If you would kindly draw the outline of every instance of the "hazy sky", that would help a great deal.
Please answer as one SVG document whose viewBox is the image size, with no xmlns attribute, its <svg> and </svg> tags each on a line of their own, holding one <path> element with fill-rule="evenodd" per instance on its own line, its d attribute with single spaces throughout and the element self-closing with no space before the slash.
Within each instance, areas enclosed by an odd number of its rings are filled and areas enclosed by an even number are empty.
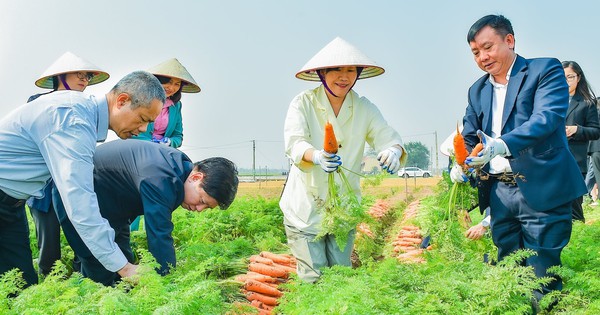
<svg viewBox="0 0 600 315">
<path fill-rule="evenodd" d="M 466 40 L 466 33 L 474 21 L 487 14 L 503 14 L 513 22 L 517 53 L 527 58 L 552 56 L 562 60 L 575 60 L 581 65 L 592 86 L 600 88 L 600 6 L 597 1 L 514 0 L 500 1 L 375 1 L 330 1 L 238 0 L 201 1 L 107 0 L 98 1 L 64 0 L 60 1 L 0 0 L 0 83 L 3 99 L 0 103 L 0 116 L 25 102 L 30 95 L 45 91 L 34 86 L 34 82 L 48 66 L 66 51 L 70 51 L 101 67 L 112 75 L 109 80 L 86 89 L 89 94 L 104 94 L 124 75 L 135 70 L 146 69 L 174 56 L 188 69 L 202 89 L 199 94 L 183 94 L 184 143 L 181 149 L 194 160 L 215 156 L 227 157 L 243 168 L 252 168 L 252 140 L 256 140 L 256 168 L 284 168 L 288 165 L 283 146 L 283 123 L 290 100 L 303 90 L 316 87 L 317 83 L 298 80 L 293 76 L 312 56 L 338 35 L 358 47 L 387 71 L 381 76 L 359 81 L 353 89 L 377 105 L 389 123 L 402 135 L 404 142 L 420 141 L 433 150 L 436 131 L 439 145 L 453 129 L 464 113 L 467 88 L 484 73 L 475 65 Z M 439 157 L 440 168 L 445 165 L 446 159 Z"/>
</svg>

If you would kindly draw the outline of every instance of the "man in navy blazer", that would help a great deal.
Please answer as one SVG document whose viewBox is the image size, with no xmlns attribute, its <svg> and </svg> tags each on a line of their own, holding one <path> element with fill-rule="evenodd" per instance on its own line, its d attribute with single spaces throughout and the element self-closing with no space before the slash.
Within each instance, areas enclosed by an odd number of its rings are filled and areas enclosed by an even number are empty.
<svg viewBox="0 0 600 315">
<path fill-rule="evenodd" d="M 98 146 L 94 158 L 94 189 L 96 193 L 101 214 L 109 223 L 115 232 L 115 242 L 125 254 L 129 261 L 133 263 L 134 257 L 130 244 L 129 223 L 140 215 L 144 216 L 149 251 L 160 265 L 158 272 L 162 274 L 168 274 L 170 267 L 176 267 L 176 261 L 172 233 L 173 229 L 172 212 L 180 206 L 190 211 L 202 211 L 209 208 L 227 209 L 234 200 L 238 185 L 237 170 L 232 162 L 224 158 L 210 158 L 193 164 L 183 152 L 170 147 L 157 145 L 151 142 L 132 140 L 116 140 Z M 84 244 L 66 215 L 59 194 L 54 190 L 53 195 L 57 213 L 67 240 L 81 261 L 81 271 L 83 275 L 109 286 L 119 279 L 118 274 L 109 271 L 103 267 Z"/>
<path fill-rule="evenodd" d="M 477 157 L 467 158 L 467 164 L 477 170 L 480 210 L 490 206 L 492 239 L 498 248 L 498 260 L 519 249 L 531 249 L 538 254 L 527 259 L 526 264 L 534 267 L 537 277 L 554 276 L 555 280 L 540 291 L 533 292 L 537 300 L 551 290 L 561 290 L 562 282 L 558 276 L 547 274 L 547 267 L 561 265 L 560 254 L 569 241 L 572 227 L 571 214 L 571 201 L 587 192 L 580 170 L 568 148 L 565 130 L 565 118 L 569 102 L 568 88 L 561 62 L 552 58 L 525 59 L 514 52 L 515 40 L 511 22 L 502 15 L 488 15 L 475 22 L 469 31 L 467 39 L 477 64 L 486 74 L 472 85 L 468 93 L 468 104 L 463 121 L 463 134 L 466 144 L 471 148 L 481 141 L 485 145 L 483 150 Z M 455 165 L 450 173 L 454 182 L 464 182 L 467 178 L 459 166 Z"/>
</svg>

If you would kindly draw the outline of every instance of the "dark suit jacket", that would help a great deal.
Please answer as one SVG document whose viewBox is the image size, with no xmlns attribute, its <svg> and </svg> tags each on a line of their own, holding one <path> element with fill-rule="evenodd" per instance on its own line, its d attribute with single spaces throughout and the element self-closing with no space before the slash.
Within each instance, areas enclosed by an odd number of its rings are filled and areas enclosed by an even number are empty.
<svg viewBox="0 0 600 315">
<path fill-rule="evenodd" d="M 588 152 L 590 155 L 594 152 L 600 152 L 600 138 L 597 140 L 592 140 L 589 145 Z M 600 105 L 599 100 L 600 99 L 596 98 L 596 109 Z M 599 123 L 600 121 L 600 110 L 599 112 Z"/>
<path fill-rule="evenodd" d="M 111 141 L 97 147 L 94 157 L 94 189 L 97 195 L 101 214 L 110 224 L 116 230 L 123 225 L 127 225 L 139 215 L 144 215 L 149 250 L 161 266 L 160 272 L 164 274 L 169 271 L 168 264 L 175 266 L 176 260 L 172 235 L 173 225 L 171 218 L 172 212 L 180 206 L 184 197 L 184 184 L 193 167 L 193 163 L 183 152 L 160 144 L 132 139 Z"/>
<path fill-rule="evenodd" d="M 598 120 L 598 112 L 595 103 L 593 104 L 586 103 L 580 94 L 575 94 L 570 101 L 566 117 L 566 126 L 575 125 L 578 127 L 577 131 L 572 137 L 568 138 L 568 146 L 576 161 L 582 173 L 586 173 L 588 164 L 587 157 L 588 149 L 590 144 L 590 140 L 595 140 L 600 138 L 600 124 Z"/>
<path fill-rule="evenodd" d="M 565 118 L 568 106 L 568 88 L 561 63 L 553 58 L 526 59 L 517 55 L 508 84 L 502 121 L 501 139 L 505 142 L 510 151 L 509 162 L 514 173 L 522 176 L 517 179 L 517 185 L 530 207 L 538 211 L 544 211 L 565 204 L 586 193 L 586 188 L 580 171 L 568 148 L 565 130 Z M 478 128 L 490 136 L 491 132 L 493 88 L 487 73 L 472 85 L 468 93 L 468 104 L 463 121 L 464 128 L 462 133 L 468 146 L 472 147 L 480 141 L 476 134 Z M 490 181 L 479 179 L 479 196 L 480 210 L 489 206 Z M 489 171 L 489 163 L 482 170 Z"/>
</svg>

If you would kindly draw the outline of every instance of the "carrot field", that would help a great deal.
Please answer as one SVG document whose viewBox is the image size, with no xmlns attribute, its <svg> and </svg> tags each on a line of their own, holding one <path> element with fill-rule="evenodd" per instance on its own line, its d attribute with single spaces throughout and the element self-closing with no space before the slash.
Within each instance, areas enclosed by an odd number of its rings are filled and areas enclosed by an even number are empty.
<svg viewBox="0 0 600 315">
<path fill-rule="evenodd" d="M 56 265 L 53 273 L 37 285 L 21 290 L 22 283 L 17 272 L 6 273 L 0 280 L 0 314 L 331 314 L 529 314 L 531 292 L 547 279 L 536 279 L 532 270 L 519 263 L 534 252 L 519 252 L 500 263 L 494 261 L 495 249 L 489 236 L 479 241 L 468 240 L 463 236 L 467 226 L 460 210 L 474 203 L 473 191 L 465 190 L 457 198 L 458 208 L 448 211 L 448 178 L 408 179 L 389 177 L 377 185 L 363 187 L 363 206 L 372 218 L 359 226 L 352 267 L 336 267 L 325 269 L 322 278 L 315 284 L 301 283 L 291 269 L 267 279 L 270 289 L 258 282 L 265 278 L 253 273 L 258 263 L 268 266 L 294 264 L 287 247 L 278 200 L 285 181 L 241 183 L 237 199 L 227 211 L 210 210 L 195 214 L 178 208 L 174 213 L 177 266 L 170 275 L 162 277 L 154 272 L 155 263 L 147 250 L 144 230 L 134 232 L 132 237 L 141 265 L 141 273 L 135 285 L 124 282 L 115 287 L 105 287 L 71 272 L 69 267 L 72 254 L 65 242 L 63 250 L 63 262 Z M 542 307 L 555 299 L 559 303 L 547 314 L 600 314 L 600 208 L 591 208 L 585 203 L 587 224 L 575 223 L 570 243 L 563 252 L 563 266 L 553 271 L 563 277 L 564 290 L 542 300 Z M 264 291 L 263 295 L 274 298 L 253 302 L 258 295 L 253 290 Z M 417 242 L 428 236 L 429 242 L 422 249 Z M 472 219 L 474 225 L 482 217 L 473 210 Z M 33 250 L 36 257 L 34 233 L 31 224 Z"/>
</svg>

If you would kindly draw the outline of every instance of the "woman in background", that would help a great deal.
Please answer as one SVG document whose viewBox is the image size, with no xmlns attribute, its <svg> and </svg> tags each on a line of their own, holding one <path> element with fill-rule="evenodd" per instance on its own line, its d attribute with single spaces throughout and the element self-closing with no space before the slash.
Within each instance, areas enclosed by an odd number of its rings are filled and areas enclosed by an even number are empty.
<svg viewBox="0 0 600 315">
<path fill-rule="evenodd" d="M 566 134 L 568 141 L 569 148 L 576 160 L 581 171 L 583 178 L 586 177 L 588 163 L 587 159 L 589 146 L 590 141 L 600 138 L 600 126 L 596 104 L 596 98 L 588 83 L 581 67 L 574 61 L 563 61 L 562 65 L 565 72 L 565 76 L 569 87 L 569 105 L 566 117 Z M 573 213 L 573 220 L 585 221 L 582 204 L 583 200 L 583 195 L 573 201 L 572 205 Z"/>
<path fill-rule="evenodd" d="M 173 58 L 147 70 L 156 76 L 163 86 L 167 95 L 167 99 L 161 112 L 154 122 L 149 124 L 146 132 L 140 134 L 134 138 L 142 140 L 146 140 L 164 144 L 176 148 L 181 147 L 183 140 L 183 129 L 181 109 L 182 107 L 181 99 L 182 93 L 198 93 L 201 89 L 187 70 L 177 59 Z"/>
</svg>

